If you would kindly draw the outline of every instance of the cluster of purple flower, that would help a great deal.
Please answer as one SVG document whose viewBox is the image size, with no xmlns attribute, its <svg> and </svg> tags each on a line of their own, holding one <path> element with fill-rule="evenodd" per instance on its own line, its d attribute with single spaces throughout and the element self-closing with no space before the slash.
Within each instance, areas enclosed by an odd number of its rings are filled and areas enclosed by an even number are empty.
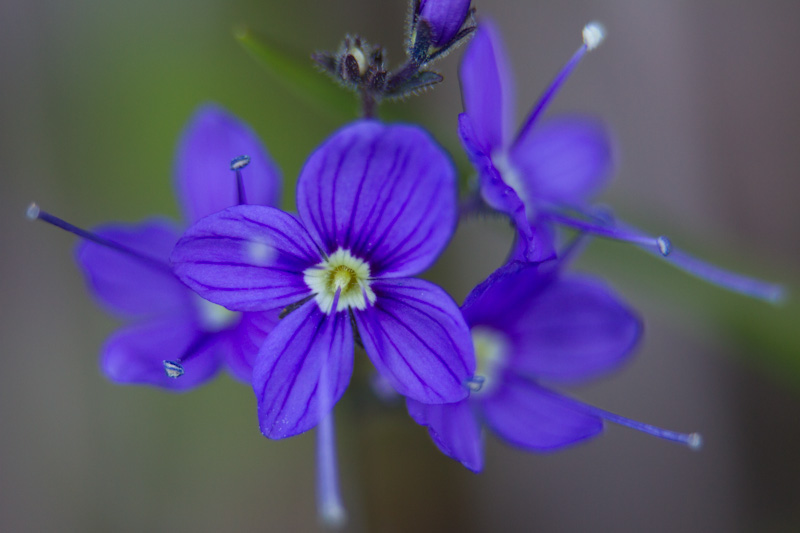
<svg viewBox="0 0 800 533">
<path fill-rule="evenodd" d="M 413 277 L 433 264 L 455 231 L 459 216 L 456 173 L 447 154 L 421 127 L 359 120 L 337 131 L 310 155 L 297 180 L 296 215 L 277 209 L 281 181 L 275 165 L 250 128 L 216 105 L 200 108 L 185 131 L 177 153 L 176 188 L 189 228 L 182 232 L 173 222 L 155 218 L 136 225 L 108 224 L 87 232 L 31 205 L 27 214 L 83 236 L 75 254 L 92 293 L 113 313 L 135 322 L 113 335 L 102 349 L 101 367 L 110 380 L 182 391 L 201 385 L 224 367 L 254 389 L 262 434 L 274 440 L 293 436 L 318 426 L 320 513 L 333 524 L 344 516 L 337 489 L 332 410 L 350 382 L 356 345 L 363 348 L 384 381 L 406 399 L 409 415 L 426 428 L 441 451 L 477 472 L 483 468 L 481 424 L 515 446 L 534 451 L 552 450 L 597 436 L 605 419 L 698 448 L 700 435 L 675 433 L 629 420 L 564 396 L 543 384 L 586 380 L 616 369 L 636 347 L 642 328 L 638 315 L 599 279 L 566 272 L 582 238 L 590 234 L 631 241 L 714 283 L 770 301 L 779 298 L 781 288 L 714 268 L 673 250 L 666 237 L 653 238 L 592 210 L 588 199 L 604 186 L 611 173 L 613 151 L 607 130 L 595 120 L 572 118 L 539 123 L 543 110 L 584 54 L 601 43 L 604 31 L 598 23 L 585 26 L 582 45 L 533 109 L 515 137 L 511 136 L 513 88 L 506 55 L 496 27 L 485 21 L 475 30 L 469 1 L 416 0 L 412 5 L 407 66 L 395 77 L 395 87 L 419 76 L 425 66 L 473 34 L 459 71 L 465 111 L 459 118 L 459 134 L 478 175 L 466 205 L 507 214 L 518 236 L 507 262 L 470 293 L 461 308 L 439 286 Z M 363 52 L 346 46 L 341 58 L 327 57 L 332 72 L 366 81 Z M 563 246 L 556 238 L 556 224 L 578 229 L 578 236 Z M 387 85 L 379 75 L 370 78 L 370 109 Z"/>
</svg>

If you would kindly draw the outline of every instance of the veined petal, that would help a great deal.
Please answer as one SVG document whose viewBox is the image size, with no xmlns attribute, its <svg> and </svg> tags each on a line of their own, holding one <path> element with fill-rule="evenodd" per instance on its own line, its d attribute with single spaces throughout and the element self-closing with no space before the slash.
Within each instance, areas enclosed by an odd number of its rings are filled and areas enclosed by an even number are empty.
<svg viewBox="0 0 800 533">
<path fill-rule="evenodd" d="M 175 184 L 185 215 L 190 223 L 234 205 L 238 204 L 237 181 L 230 167 L 231 161 L 238 156 L 247 155 L 251 160 L 243 173 L 248 204 L 277 206 L 280 198 L 280 173 L 255 133 L 249 126 L 219 106 L 208 103 L 197 110 L 186 127 L 179 144 L 175 166 Z"/>
<path fill-rule="evenodd" d="M 508 63 L 508 57 L 498 31 L 492 21 L 482 20 L 463 57 L 459 73 L 464 110 L 473 123 L 480 145 L 490 154 L 497 150 L 501 150 L 510 145 L 515 102 L 514 83 Z"/>
<path fill-rule="evenodd" d="M 551 120 L 528 130 L 527 134 L 515 141 L 510 153 L 510 160 L 531 198 L 570 203 L 582 203 L 599 191 L 605 186 L 611 176 L 613 153 L 610 133 L 601 121 L 574 117 Z"/>
<path fill-rule="evenodd" d="M 319 401 L 331 407 L 340 399 L 349 382 L 353 364 L 353 336 L 349 316 L 344 312 L 328 315 L 321 313 L 315 301 L 310 301 L 281 320 L 267 338 L 257 358 L 253 373 L 253 387 L 258 403 L 258 415 L 262 433 L 269 438 L 278 439 L 292 436 L 308 430 L 315 426 L 326 413 L 320 408 Z"/>
<path fill-rule="evenodd" d="M 437 447 L 446 455 L 462 463 L 465 467 L 474 472 L 480 472 L 483 467 L 483 446 L 480 424 L 471 410 L 469 398 L 456 403 L 442 404 L 426 404 L 407 398 L 407 408 L 410 416 L 419 424 L 427 427 L 430 435 Z"/>
<path fill-rule="evenodd" d="M 75 256 L 84 274 L 87 285 L 94 296 L 111 311 L 119 315 L 140 317 L 171 313 L 188 315 L 192 312 L 191 295 L 175 276 L 165 270 L 159 269 L 139 259 L 91 241 L 83 241 L 76 247 Z M 170 253 L 180 234 L 176 226 L 170 221 L 154 218 L 135 225 L 109 224 L 92 229 L 96 234 L 105 239 L 121 244 L 156 260 L 163 260 L 166 266 Z"/>
<path fill-rule="evenodd" d="M 536 451 L 551 451 L 595 436 L 602 432 L 603 424 L 601 418 L 578 409 L 569 401 L 533 383 L 507 372 L 503 377 L 503 381 L 492 395 L 476 401 L 489 427 L 499 436 L 510 443 L 525 449 Z"/>
<path fill-rule="evenodd" d="M 420 128 L 407 125 L 386 125 L 371 121 L 362 121 L 341 129 L 312 154 L 299 176 L 297 191 L 297 207 L 301 219 L 321 248 L 329 255 L 342 247 L 353 255 L 369 262 L 372 275 L 390 275 L 394 277 L 416 274 L 429 266 L 441 252 L 454 231 L 456 220 L 456 184 L 453 166 L 441 148 Z"/>
<path fill-rule="evenodd" d="M 194 321 L 177 318 L 170 318 L 151 321 L 120 329 L 108 339 L 102 349 L 100 364 L 102 371 L 111 381 L 121 384 L 146 384 L 178 392 L 188 390 L 200 385 L 214 376 L 219 368 L 222 360 L 221 349 L 227 340 L 224 333 L 210 334 L 202 332 Z M 166 375 L 163 364 L 164 360 L 177 360 L 186 355 L 189 348 L 197 349 L 184 365 L 186 371 L 180 378 L 171 378 Z"/>
<path fill-rule="evenodd" d="M 354 313 L 365 350 L 378 370 L 400 394 L 424 403 L 449 403 L 464 399 L 469 394 L 464 382 L 474 373 L 475 359 L 469 330 L 455 303 L 442 289 L 426 281 L 408 278 L 396 280 L 377 280 L 371 285 L 376 295 L 375 305 Z"/>
<path fill-rule="evenodd" d="M 269 333 L 278 325 L 280 310 L 276 309 L 270 311 L 243 314 L 239 323 L 233 330 L 228 333 L 230 340 L 230 347 L 226 354 L 226 364 L 230 373 L 239 380 L 251 384 L 253 369 L 257 356 Z"/>
<path fill-rule="evenodd" d="M 271 207 L 243 205 L 233 207 L 202 219 L 189 228 L 174 249 L 171 258 L 176 275 L 205 299 L 234 310 L 247 311 L 269 310 L 295 303 L 311 293 L 303 280 L 303 270 L 320 262 L 320 253 L 306 230 L 293 216 Z"/>
</svg>

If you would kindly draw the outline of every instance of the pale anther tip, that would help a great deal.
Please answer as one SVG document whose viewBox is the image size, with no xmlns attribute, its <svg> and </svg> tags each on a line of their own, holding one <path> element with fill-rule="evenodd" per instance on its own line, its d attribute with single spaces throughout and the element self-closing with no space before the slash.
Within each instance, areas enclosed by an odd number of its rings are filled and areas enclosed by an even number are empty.
<svg viewBox="0 0 800 533">
<path fill-rule="evenodd" d="M 697 433 L 692 433 L 688 435 L 687 444 L 690 449 L 694 451 L 698 451 L 702 448 L 703 444 L 703 438 L 701 434 Z"/>
<path fill-rule="evenodd" d="M 38 205 L 33 201 L 26 209 L 26 217 L 30 220 L 37 220 L 40 213 L 40 209 Z"/>
<path fill-rule="evenodd" d="M 466 385 L 469 390 L 473 392 L 479 392 L 483 388 L 486 378 L 480 375 L 476 375 L 466 380 Z"/>
<path fill-rule="evenodd" d="M 347 522 L 347 516 L 346 512 L 342 506 L 337 504 L 330 504 L 328 505 L 324 505 L 320 512 L 320 519 L 323 525 L 332 529 L 340 529 L 344 527 Z"/>
<path fill-rule="evenodd" d="M 231 161 L 230 166 L 231 170 L 235 171 L 240 170 L 246 167 L 250 162 L 250 157 L 246 155 L 242 155 L 235 158 Z"/>
<path fill-rule="evenodd" d="M 777 286 L 768 294 L 767 299 L 768 302 L 774 305 L 784 305 L 788 300 L 788 292 L 785 287 L 781 286 Z"/>
<path fill-rule="evenodd" d="M 604 40 L 606 33 L 605 27 L 599 22 L 594 21 L 587 24 L 583 29 L 582 33 L 583 41 L 589 51 L 593 50 L 599 46 Z"/>
<path fill-rule="evenodd" d="M 163 362 L 163 366 L 167 376 L 176 379 L 180 377 L 184 374 L 184 369 L 182 365 L 174 361 L 164 360 Z"/>
<path fill-rule="evenodd" d="M 659 251 L 662 256 L 666 257 L 671 253 L 672 249 L 672 244 L 669 238 L 662 235 L 657 238 L 656 240 L 658 247 Z"/>
</svg>

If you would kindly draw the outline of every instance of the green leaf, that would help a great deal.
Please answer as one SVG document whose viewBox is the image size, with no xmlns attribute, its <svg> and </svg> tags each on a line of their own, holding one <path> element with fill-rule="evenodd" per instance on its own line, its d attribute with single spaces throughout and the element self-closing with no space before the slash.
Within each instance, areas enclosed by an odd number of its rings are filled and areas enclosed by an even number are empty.
<svg viewBox="0 0 800 533">
<path fill-rule="evenodd" d="M 348 121 L 357 117 L 358 101 L 353 94 L 334 84 L 315 67 L 310 57 L 290 51 L 283 46 L 245 27 L 235 30 L 235 37 L 239 43 L 289 90 L 327 114 L 336 121 Z"/>
</svg>

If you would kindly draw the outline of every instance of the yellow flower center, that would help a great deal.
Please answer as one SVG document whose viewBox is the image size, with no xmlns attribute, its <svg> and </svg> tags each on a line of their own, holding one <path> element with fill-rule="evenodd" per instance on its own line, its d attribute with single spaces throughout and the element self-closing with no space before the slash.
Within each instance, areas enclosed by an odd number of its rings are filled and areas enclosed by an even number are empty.
<svg viewBox="0 0 800 533">
<path fill-rule="evenodd" d="M 350 308 L 362 310 L 375 302 L 376 297 L 370 286 L 370 269 L 368 263 L 352 255 L 349 251 L 340 248 L 320 263 L 304 271 L 304 280 L 306 284 L 313 292 L 320 309 L 325 313 L 337 312 Z M 334 300 L 337 292 L 339 293 L 337 308 L 332 310 Z"/>
</svg>

